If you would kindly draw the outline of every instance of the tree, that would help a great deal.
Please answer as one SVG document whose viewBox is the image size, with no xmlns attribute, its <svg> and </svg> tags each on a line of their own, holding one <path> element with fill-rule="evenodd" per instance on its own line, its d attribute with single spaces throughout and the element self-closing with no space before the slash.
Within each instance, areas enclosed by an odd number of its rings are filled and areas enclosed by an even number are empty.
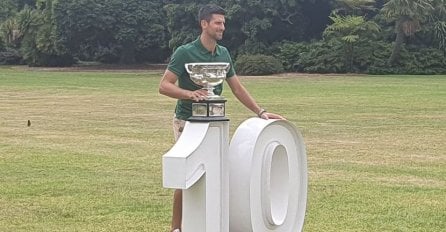
<svg viewBox="0 0 446 232">
<path fill-rule="evenodd" d="M 446 56 L 446 0 L 434 0 L 433 3 L 434 10 L 430 17 L 429 18 L 429 22 L 430 20 L 432 26 L 431 31 L 433 32 L 434 36 L 434 41 L 438 44 L 438 48 L 443 51 L 443 52 Z"/>
<path fill-rule="evenodd" d="M 227 2 L 225 6 L 228 10 L 228 17 L 230 21 L 228 28 L 236 29 L 239 31 L 230 31 L 229 36 L 234 36 L 238 40 L 232 39 L 231 45 L 237 49 L 239 53 L 246 54 L 271 53 L 271 44 L 284 40 L 303 40 L 306 28 L 309 22 L 304 15 L 303 2 L 310 2 L 302 0 L 279 0 L 265 1 L 249 0 L 243 1 L 233 0 Z"/>
<path fill-rule="evenodd" d="M 347 15 L 363 15 L 376 10 L 375 5 L 375 0 L 337 0 L 335 6 L 335 8 L 334 13 L 338 14 Z"/>
<path fill-rule="evenodd" d="M 167 21 L 167 28 L 170 35 L 170 39 L 168 43 L 170 49 L 175 50 L 179 46 L 185 43 L 190 42 L 196 39 L 199 34 L 200 30 L 197 15 L 200 5 L 199 3 L 194 1 L 190 2 L 186 1 L 183 3 L 179 3 L 183 1 L 173 1 L 170 3 L 165 5 L 164 9 L 166 13 Z"/>
<path fill-rule="evenodd" d="M 247 0 L 229 0 L 225 1 L 211 1 L 225 8 L 226 12 L 226 28 L 225 35 L 221 43 L 227 47 L 234 56 L 241 54 L 273 53 L 274 44 L 284 40 L 294 41 L 309 40 L 315 36 L 320 36 L 323 29 L 327 22 L 327 17 L 330 12 L 330 4 L 331 0 L 316 1 L 312 0 L 273 0 L 269 1 Z M 202 5 L 209 3 L 209 1 L 172 0 L 163 8 L 167 11 L 168 27 L 171 34 L 171 39 L 169 43 L 170 48 L 174 49 L 178 46 L 196 39 L 200 30 L 196 17 L 199 9 Z M 319 19 L 315 16 L 317 16 L 323 19 Z M 324 11 L 320 11 L 321 7 Z"/>
<path fill-rule="evenodd" d="M 394 29 L 396 36 L 394 45 L 392 53 L 389 58 L 388 63 L 392 65 L 398 63 L 399 58 L 401 50 L 405 40 L 405 36 L 411 36 L 421 29 L 423 23 L 427 21 L 430 14 L 433 11 L 432 0 L 390 0 L 382 7 L 381 12 L 387 20 L 395 24 Z"/>
<path fill-rule="evenodd" d="M 118 0 L 65 0 L 58 3 L 55 10 L 56 18 L 56 24 L 65 26 L 59 28 L 59 29 L 70 51 L 83 60 L 97 60 L 112 63 L 118 62 L 123 63 L 131 63 L 147 61 L 155 61 L 160 62 L 166 57 L 167 39 L 167 33 L 164 23 L 165 15 L 161 9 L 162 1 L 130 0 L 126 1 Z"/>
<path fill-rule="evenodd" d="M 13 0 L 0 0 L 0 23 L 13 16 L 18 12 L 17 2 Z"/>
<path fill-rule="evenodd" d="M 38 0 L 16 0 L 17 4 L 19 10 L 23 9 L 26 6 L 31 7 L 35 7 Z"/>
<path fill-rule="evenodd" d="M 24 15 L 23 29 L 21 32 L 23 36 L 20 49 L 25 60 L 29 65 L 36 66 L 65 66 L 73 64 L 74 62 L 73 58 L 64 45 L 64 43 L 57 31 L 57 26 L 54 20 L 54 9 L 53 7 L 57 0 L 38 0 L 36 3 L 36 9 L 32 9 L 26 8 L 19 13 Z"/>
<path fill-rule="evenodd" d="M 329 43 L 334 40 L 339 44 L 343 44 L 342 48 L 344 56 L 346 71 L 352 72 L 354 65 L 354 61 L 361 57 L 361 54 L 356 54 L 360 52 L 355 49 L 360 46 L 366 46 L 372 39 L 376 38 L 380 28 L 376 23 L 372 21 L 368 21 L 362 16 L 355 16 L 349 15 L 345 16 L 341 16 L 335 13 L 333 13 L 329 18 L 334 22 L 326 28 L 324 32 L 324 39 Z"/>
<path fill-rule="evenodd" d="M 110 2 L 112 7 L 115 9 L 112 15 L 116 20 L 113 26 L 114 36 L 118 46 L 118 51 L 120 55 L 119 63 L 130 64 L 137 62 L 137 53 L 139 52 L 156 53 L 154 51 L 160 48 L 166 48 L 166 40 L 167 40 L 165 28 L 163 25 L 163 14 L 156 9 L 161 9 L 160 4 L 155 1 L 136 0 L 128 1 L 115 0 Z M 144 56 L 144 54 L 138 54 L 140 56 Z M 158 58 L 161 56 L 155 56 L 154 58 Z"/>
</svg>

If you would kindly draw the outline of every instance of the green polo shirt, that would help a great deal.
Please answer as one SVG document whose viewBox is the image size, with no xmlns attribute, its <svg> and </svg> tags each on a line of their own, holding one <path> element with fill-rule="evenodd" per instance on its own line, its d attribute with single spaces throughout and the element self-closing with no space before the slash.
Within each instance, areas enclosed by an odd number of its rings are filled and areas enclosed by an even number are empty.
<svg viewBox="0 0 446 232">
<path fill-rule="evenodd" d="M 208 51 L 202 44 L 199 38 L 197 40 L 181 46 L 177 48 L 172 56 L 167 68 L 169 70 L 178 76 L 178 86 L 181 88 L 193 91 L 202 88 L 202 87 L 196 84 L 190 79 L 189 75 L 185 69 L 185 63 L 202 62 L 225 62 L 230 63 L 230 68 L 227 74 L 227 78 L 234 76 L 235 72 L 232 60 L 228 51 L 224 46 L 217 45 L 214 53 Z M 178 99 L 176 107 L 175 114 L 178 119 L 187 120 L 192 114 L 192 100 Z M 214 93 L 220 95 L 223 88 L 223 84 L 215 86 Z"/>
</svg>

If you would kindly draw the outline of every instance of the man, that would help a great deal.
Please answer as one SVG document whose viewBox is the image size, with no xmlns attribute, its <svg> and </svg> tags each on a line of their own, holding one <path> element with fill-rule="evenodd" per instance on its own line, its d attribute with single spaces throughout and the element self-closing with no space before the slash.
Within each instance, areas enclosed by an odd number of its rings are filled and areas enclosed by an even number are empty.
<svg viewBox="0 0 446 232">
<path fill-rule="evenodd" d="M 284 119 L 280 115 L 268 112 L 259 106 L 241 83 L 234 70 L 233 63 L 227 49 L 216 42 L 221 40 L 225 29 L 225 11 L 220 7 L 212 4 L 208 4 L 201 8 L 199 12 L 199 21 L 202 31 L 200 36 L 193 42 L 180 46 L 174 53 L 160 83 L 159 92 L 164 95 L 178 99 L 175 111 L 175 115 L 173 123 L 175 138 L 178 139 L 184 127 L 185 122 L 192 114 L 191 106 L 193 101 L 200 101 L 206 98 L 207 92 L 192 82 L 184 66 L 185 63 L 200 62 L 227 62 L 231 64 L 226 80 L 233 93 L 240 102 L 261 118 L 266 119 Z M 181 227 L 182 209 L 182 190 L 176 190 L 174 194 L 174 201 L 172 223 L 172 232 L 180 232 Z M 222 90 L 222 84 L 215 87 L 214 93 L 220 95 Z M 178 80 L 178 85 L 175 84 Z"/>
</svg>

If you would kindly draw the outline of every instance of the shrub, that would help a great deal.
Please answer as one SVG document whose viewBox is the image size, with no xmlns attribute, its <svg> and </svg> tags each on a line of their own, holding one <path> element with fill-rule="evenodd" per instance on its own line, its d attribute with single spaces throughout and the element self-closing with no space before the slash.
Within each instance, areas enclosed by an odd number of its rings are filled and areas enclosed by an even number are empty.
<svg viewBox="0 0 446 232">
<path fill-rule="evenodd" d="M 414 46 L 412 47 L 408 46 L 408 48 L 404 48 L 402 49 L 398 65 L 389 65 L 387 62 L 388 56 L 382 59 L 377 59 L 368 67 L 367 73 L 372 74 L 424 74 L 428 75 L 439 74 L 446 74 L 446 57 L 441 50 L 434 48 L 422 48 Z M 390 54 L 390 49 L 389 47 L 387 54 Z"/>
<path fill-rule="evenodd" d="M 9 65 L 22 64 L 23 62 L 22 56 L 20 54 L 16 49 L 11 48 L 7 48 L 2 51 L 0 49 L 0 65 Z"/>
<path fill-rule="evenodd" d="M 259 55 L 240 55 L 237 59 L 235 65 L 237 73 L 244 75 L 268 75 L 273 74 L 280 73 L 284 71 L 282 63 L 276 58 L 272 56 L 263 55 L 257 54 Z"/>
<path fill-rule="evenodd" d="M 318 41 L 311 43 L 302 43 L 288 42 L 281 45 L 279 55 L 283 61 L 286 70 L 290 71 L 316 73 L 339 73 L 350 72 L 376 74 L 442 74 L 446 73 L 446 57 L 441 50 L 434 48 L 423 48 L 419 46 L 405 46 L 401 51 L 399 62 L 397 65 L 389 65 L 388 60 L 392 52 L 392 43 L 381 41 L 370 41 L 355 47 L 353 59 L 347 59 L 343 55 L 343 47 L 337 41 Z M 351 60 L 351 63 L 345 62 L 347 60 Z"/>
<path fill-rule="evenodd" d="M 118 47 L 116 46 L 107 47 L 105 46 L 99 46 L 96 51 L 94 55 L 94 60 L 105 63 L 117 63 L 119 60 L 119 56 Z"/>
<path fill-rule="evenodd" d="M 304 71 L 303 70 L 303 66 L 299 66 L 299 58 L 300 60 L 302 54 L 309 51 L 309 47 L 310 47 L 308 43 L 302 43 L 286 42 L 279 46 L 279 56 L 282 61 L 285 70 L 295 72 L 295 71 L 300 72 Z"/>
<path fill-rule="evenodd" d="M 3 39 L 1 33 L 0 35 L 0 52 L 4 51 L 6 47 L 5 48 L 4 37 Z"/>
</svg>

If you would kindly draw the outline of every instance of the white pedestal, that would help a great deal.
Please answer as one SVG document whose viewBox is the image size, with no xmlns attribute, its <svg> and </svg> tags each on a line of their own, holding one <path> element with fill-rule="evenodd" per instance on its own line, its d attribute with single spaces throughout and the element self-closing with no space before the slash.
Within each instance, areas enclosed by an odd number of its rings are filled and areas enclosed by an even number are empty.
<svg viewBox="0 0 446 232">
<path fill-rule="evenodd" d="M 218 121 L 216 122 L 187 122 L 181 136 L 176 143 L 163 157 L 163 185 L 167 188 L 183 189 L 183 223 L 182 232 L 203 232 L 207 231 L 218 232 L 229 232 L 229 202 L 228 193 L 229 181 L 226 155 L 228 151 L 229 139 L 229 121 Z"/>
</svg>

